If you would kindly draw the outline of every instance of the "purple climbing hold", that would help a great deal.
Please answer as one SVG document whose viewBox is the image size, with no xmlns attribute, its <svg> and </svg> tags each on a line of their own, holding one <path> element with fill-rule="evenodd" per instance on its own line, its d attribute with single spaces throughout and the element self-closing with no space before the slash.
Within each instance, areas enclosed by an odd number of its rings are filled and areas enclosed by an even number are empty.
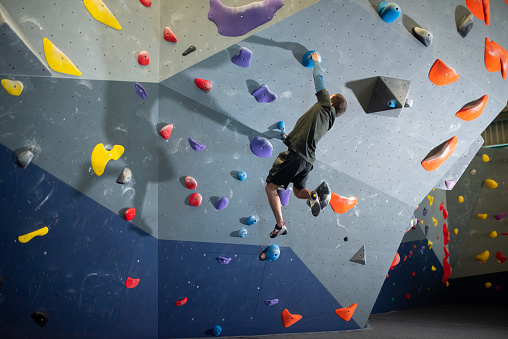
<svg viewBox="0 0 508 339">
<path fill-rule="evenodd" d="M 286 188 L 288 189 L 278 188 L 277 190 L 280 200 L 282 206 L 287 206 L 289 202 L 290 194 L 291 196 L 292 188 L 290 187 Z"/>
<path fill-rule="evenodd" d="M 251 93 L 256 99 L 259 102 L 270 103 L 276 100 L 277 98 L 276 94 L 272 93 L 269 89 L 267 85 L 263 84 L 262 85 Z"/>
<path fill-rule="evenodd" d="M 220 264 L 229 264 L 231 260 L 231 258 L 221 257 L 223 256 L 218 256 L 217 259 Z"/>
<path fill-rule="evenodd" d="M 456 182 L 455 180 L 445 180 L 445 184 L 448 189 L 452 189 L 454 186 Z"/>
<path fill-rule="evenodd" d="M 229 200 L 227 197 L 220 197 L 215 201 L 214 205 L 217 210 L 222 210 L 226 208 L 228 206 Z"/>
<path fill-rule="evenodd" d="M 502 221 L 507 214 L 508 214 L 507 212 L 502 212 L 504 213 L 497 214 L 494 216 L 496 220 L 501 221 Z"/>
<path fill-rule="evenodd" d="M 424 266 L 422 269 L 422 271 L 426 271 L 427 266 Z"/>
<path fill-rule="evenodd" d="M 428 210 L 427 208 L 426 208 L 424 208 L 423 213 L 424 218 L 427 214 Z"/>
<path fill-rule="evenodd" d="M 425 227 L 425 236 L 427 236 L 428 235 L 429 227 L 427 224 Z"/>
<path fill-rule="evenodd" d="M 252 139 L 252 140 L 250 144 L 250 148 L 251 150 L 256 156 L 265 158 L 266 157 L 271 157 L 273 149 L 273 147 L 269 141 L 266 138 L 257 136 Z"/>
<path fill-rule="evenodd" d="M 280 301 L 277 299 L 271 299 L 263 301 L 267 304 L 265 305 L 272 306 L 278 303 Z"/>
<path fill-rule="evenodd" d="M 135 84 L 135 88 L 136 92 L 142 99 L 146 99 L 148 95 L 147 91 L 146 91 L 142 85 L 137 82 Z"/>
<path fill-rule="evenodd" d="M 190 138 L 188 140 L 191 147 L 193 149 L 196 151 L 203 151 L 206 147 L 206 145 L 197 143 L 192 137 L 188 137 Z"/>
<path fill-rule="evenodd" d="M 423 254 L 426 247 L 424 246 L 422 246 L 420 250 L 420 253 Z"/>
<path fill-rule="evenodd" d="M 252 55 L 252 52 L 248 49 L 244 47 L 241 47 L 238 53 L 231 58 L 231 61 L 235 64 L 242 67 L 249 67 Z"/>
<path fill-rule="evenodd" d="M 270 21 L 273 17 L 276 11 L 280 9 L 283 5 L 283 0 L 265 0 L 251 3 L 243 6 L 235 7 L 224 6 L 220 0 L 210 0 L 210 9 L 208 14 L 208 18 L 215 23 L 218 29 L 218 33 L 225 36 L 241 36 L 258 27 Z"/>
</svg>

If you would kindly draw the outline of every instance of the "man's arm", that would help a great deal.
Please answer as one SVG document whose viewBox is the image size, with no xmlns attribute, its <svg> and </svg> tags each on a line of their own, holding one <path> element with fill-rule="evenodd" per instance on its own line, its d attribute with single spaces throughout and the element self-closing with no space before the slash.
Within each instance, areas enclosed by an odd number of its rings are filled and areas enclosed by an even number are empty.
<svg viewBox="0 0 508 339">
<path fill-rule="evenodd" d="M 315 85 L 316 93 L 324 89 L 325 88 L 323 75 L 321 67 L 321 58 L 318 52 L 312 52 L 311 55 L 314 64 L 313 73 L 314 81 Z"/>
</svg>

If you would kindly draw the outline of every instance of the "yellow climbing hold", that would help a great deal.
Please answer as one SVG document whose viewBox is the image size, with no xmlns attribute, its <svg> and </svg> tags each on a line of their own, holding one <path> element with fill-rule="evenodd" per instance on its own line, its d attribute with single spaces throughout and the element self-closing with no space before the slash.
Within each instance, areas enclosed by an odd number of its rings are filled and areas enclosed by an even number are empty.
<svg viewBox="0 0 508 339">
<path fill-rule="evenodd" d="M 497 232 L 496 231 L 492 231 L 489 235 L 489 238 L 496 238 L 497 236 Z"/>
<path fill-rule="evenodd" d="M 436 267 L 432 266 L 431 269 L 432 271 L 436 271 Z"/>
<path fill-rule="evenodd" d="M 493 189 L 497 187 L 498 185 L 499 184 L 495 181 L 491 179 L 487 179 L 486 178 L 485 183 L 489 188 Z"/>
<path fill-rule="evenodd" d="M 449 287 L 449 281 L 446 281 L 446 287 Z"/>
<path fill-rule="evenodd" d="M 489 282 L 486 282 L 485 285 L 486 288 L 489 288 L 493 285 Z"/>
<path fill-rule="evenodd" d="M 433 222 L 435 227 L 437 227 L 438 223 L 438 221 L 433 217 L 432 216 L 432 220 Z"/>
<path fill-rule="evenodd" d="M 96 175 L 101 176 L 104 172 L 106 166 L 109 160 L 118 160 L 124 151 L 124 147 L 120 145 L 115 145 L 110 151 L 106 151 L 103 144 L 101 143 L 96 145 L 92 153 L 91 159 L 92 167 Z"/>
<path fill-rule="evenodd" d="M 459 203 L 463 203 L 464 201 L 464 197 L 463 196 L 459 196 L 458 199 Z"/>
<path fill-rule="evenodd" d="M 458 234 L 458 230 L 456 227 L 454 230 L 454 234 L 458 235 L 456 234 Z"/>
<path fill-rule="evenodd" d="M 58 72 L 77 76 L 81 76 L 81 73 L 67 56 L 59 49 L 47 38 L 43 38 L 44 51 L 46 60 L 51 69 Z"/>
<path fill-rule="evenodd" d="M 15 81 L 7 79 L 1 79 L 1 84 L 8 94 L 15 96 L 19 96 L 23 90 L 23 84 L 19 81 Z"/>
<path fill-rule="evenodd" d="M 482 156 L 482 160 L 485 162 L 489 162 L 489 160 L 490 160 L 488 155 L 484 154 Z"/>
<path fill-rule="evenodd" d="M 486 219 L 487 218 L 487 214 L 477 214 L 477 217 L 480 219 Z"/>
<path fill-rule="evenodd" d="M 429 203 L 429 204 L 431 207 L 433 203 L 433 199 L 434 199 L 432 196 L 428 195 Z"/>
<path fill-rule="evenodd" d="M 26 243 L 36 236 L 43 236 L 47 234 L 49 230 L 48 227 L 44 227 L 42 228 L 32 232 L 18 237 L 18 240 L 22 243 Z"/>
<path fill-rule="evenodd" d="M 121 27 L 115 17 L 101 0 L 83 0 L 84 5 L 93 17 L 98 21 L 102 23 L 118 30 L 121 30 Z"/>
<path fill-rule="evenodd" d="M 429 249 L 432 249 L 433 242 L 429 240 L 428 239 L 428 243 Z"/>
<path fill-rule="evenodd" d="M 487 250 L 481 253 L 476 256 L 476 260 L 478 260 L 480 262 L 484 263 L 488 260 L 489 256 L 489 251 Z"/>
<path fill-rule="evenodd" d="M 433 191 L 435 191 L 435 188 L 433 188 Z"/>
</svg>

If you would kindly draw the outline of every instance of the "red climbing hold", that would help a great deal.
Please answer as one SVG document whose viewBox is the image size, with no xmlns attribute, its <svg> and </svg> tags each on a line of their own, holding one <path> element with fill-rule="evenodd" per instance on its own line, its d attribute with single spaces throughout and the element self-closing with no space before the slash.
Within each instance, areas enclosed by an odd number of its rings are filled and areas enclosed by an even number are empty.
<svg viewBox="0 0 508 339">
<path fill-rule="evenodd" d="M 452 272 L 452 268 L 448 261 L 449 255 L 449 253 L 445 245 L 444 247 L 445 256 L 443 259 L 443 267 L 444 273 L 442 281 L 444 285 L 445 284 L 446 284 Z"/>
<path fill-rule="evenodd" d="M 133 279 L 129 277 L 128 277 L 126 281 L 126 287 L 128 288 L 132 288 L 136 287 L 139 283 L 140 279 Z"/>
<path fill-rule="evenodd" d="M 136 214 L 136 212 L 135 208 L 130 208 L 125 211 L 125 220 L 129 221 L 133 220 Z"/>
<path fill-rule="evenodd" d="M 286 309 L 284 309 L 281 316 L 282 316 L 283 325 L 287 328 L 287 327 L 291 326 L 297 322 L 302 319 L 302 316 L 297 314 L 292 314 Z"/>
<path fill-rule="evenodd" d="M 147 51 L 141 51 L 138 55 L 138 63 L 143 66 L 145 66 L 149 64 L 149 55 Z"/>
<path fill-rule="evenodd" d="M 444 245 L 446 245 L 448 244 L 450 240 L 450 236 L 448 228 L 446 223 L 444 223 L 443 226 L 443 231 Z"/>
<path fill-rule="evenodd" d="M 189 176 L 186 176 L 184 179 L 185 184 L 188 189 L 195 189 L 197 186 L 197 181 L 193 178 Z"/>
<path fill-rule="evenodd" d="M 189 200 L 189 204 L 192 206 L 200 206 L 200 205 L 202 201 L 202 196 L 198 193 L 194 193 L 190 196 Z"/>
<path fill-rule="evenodd" d="M 430 71 L 428 76 L 431 82 L 438 86 L 447 85 L 456 82 L 459 78 L 459 76 L 454 69 L 448 66 L 442 61 L 438 58 L 433 65 Z"/>
<path fill-rule="evenodd" d="M 507 259 L 505 256 L 504 257 L 501 251 L 499 251 L 496 253 L 496 257 L 497 259 L 500 263 L 504 263 Z"/>
<path fill-rule="evenodd" d="M 406 294 L 406 299 L 409 300 L 410 298 L 410 294 Z"/>
<path fill-rule="evenodd" d="M 177 42 L 177 38 L 176 36 L 169 27 L 165 27 L 163 33 L 164 39 L 170 42 Z"/>
<path fill-rule="evenodd" d="M 399 264 L 400 260 L 400 256 L 398 252 L 396 252 L 396 254 L 392 263 L 390 269 L 392 269 L 397 265 Z"/>
<path fill-rule="evenodd" d="M 152 5 L 152 1 L 150 0 L 140 0 L 141 3 L 146 7 L 150 7 Z"/>
<path fill-rule="evenodd" d="M 207 92 L 212 88 L 212 84 L 210 81 L 202 79 L 196 78 L 195 81 L 196 86 L 202 90 Z"/>
<path fill-rule="evenodd" d="M 185 304 L 186 304 L 187 300 L 187 297 L 184 298 L 180 300 L 178 300 L 174 302 L 176 306 L 181 306 Z"/>
<path fill-rule="evenodd" d="M 444 201 L 440 204 L 439 209 L 441 212 L 444 208 Z"/>
<path fill-rule="evenodd" d="M 352 317 L 354 313 L 357 306 L 357 303 L 354 303 L 354 304 L 348 307 L 339 309 L 336 309 L 335 312 L 339 317 L 346 321 L 349 321 Z"/>
<path fill-rule="evenodd" d="M 169 124 L 165 126 L 159 131 L 159 135 L 163 138 L 167 140 L 170 136 L 172 132 L 173 128 L 173 124 Z"/>
<path fill-rule="evenodd" d="M 416 273 L 415 275 L 415 272 L 411 272 L 411 276 L 414 277 L 415 277 Z"/>
</svg>

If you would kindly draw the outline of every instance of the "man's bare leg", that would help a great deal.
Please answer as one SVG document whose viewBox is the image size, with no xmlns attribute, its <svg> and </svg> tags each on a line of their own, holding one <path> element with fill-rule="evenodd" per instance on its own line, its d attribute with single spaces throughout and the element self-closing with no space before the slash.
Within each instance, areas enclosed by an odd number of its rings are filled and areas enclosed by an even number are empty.
<svg viewBox="0 0 508 339">
<path fill-rule="evenodd" d="M 281 209 L 281 204 L 280 199 L 277 192 L 278 186 L 272 183 L 267 183 L 265 187 L 265 189 L 268 199 L 271 208 L 275 218 L 277 226 L 280 227 L 282 226 L 283 220 Z"/>
<path fill-rule="evenodd" d="M 298 188 L 293 187 L 293 191 L 295 196 L 300 199 L 309 199 L 310 197 L 310 190 L 309 190 L 305 188 L 301 189 L 296 189 Z"/>
</svg>

